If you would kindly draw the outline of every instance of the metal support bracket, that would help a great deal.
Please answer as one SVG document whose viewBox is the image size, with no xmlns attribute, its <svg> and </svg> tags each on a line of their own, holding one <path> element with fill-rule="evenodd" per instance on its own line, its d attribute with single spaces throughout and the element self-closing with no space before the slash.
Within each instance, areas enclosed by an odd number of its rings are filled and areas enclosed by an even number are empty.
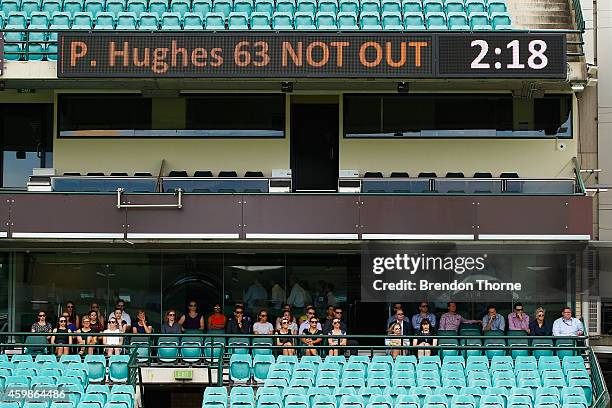
<svg viewBox="0 0 612 408">
<path fill-rule="evenodd" d="M 182 198 L 183 190 L 179 188 L 175 190 L 175 195 L 177 195 L 177 204 L 138 204 L 122 203 L 122 197 L 124 192 L 124 188 L 117 188 L 117 209 L 128 208 L 171 208 L 182 209 Z"/>
</svg>

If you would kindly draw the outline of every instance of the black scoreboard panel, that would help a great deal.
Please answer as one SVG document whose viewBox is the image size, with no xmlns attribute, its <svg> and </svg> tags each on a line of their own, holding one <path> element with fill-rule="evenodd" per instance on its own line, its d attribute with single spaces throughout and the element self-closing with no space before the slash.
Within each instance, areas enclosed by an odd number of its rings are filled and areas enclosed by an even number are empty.
<svg viewBox="0 0 612 408">
<path fill-rule="evenodd" d="M 504 33 L 489 33 L 485 35 L 471 34 L 461 34 L 443 35 L 439 37 L 438 69 L 440 77 L 500 77 L 504 78 L 519 77 L 566 78 L 566 43 L 564 34 L 523 34 L 508 32 Z"/>
<path fill-rule="evenodd" d="M 128 33 L 122 32 L 60 33 L 59 45 L 58 77 L 118 77 L 247 78 L 392 78 L 399 79 L 449 77 L 491 78 L 496 77 L 524 77 L 565 78 L 566 66 L 565 39 L 563 35 L 538 35 L 522 33 L 443 34 L 381 32 L 333 33 L 329 32 L 184 32 Z"/>
</svg>

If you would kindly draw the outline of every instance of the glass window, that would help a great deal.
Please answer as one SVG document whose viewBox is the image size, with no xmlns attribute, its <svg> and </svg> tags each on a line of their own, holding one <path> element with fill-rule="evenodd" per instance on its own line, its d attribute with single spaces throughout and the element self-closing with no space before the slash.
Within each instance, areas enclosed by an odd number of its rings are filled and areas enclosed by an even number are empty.
<svg viewBox="0 0 612 408">
<path fill-rule="evenodd" d="M 465 137 L 472 138 L 523 137 L 537 138 L 542 137 L 560 137 L 571 138 L 571 95 L 548 95 L 543 98 L 525 99 L 515 99 L 509 94 L 468 94 L 466 95 L 345 95 L 344 104 L 344 127 L 345 137 Z"/>
<path fill-rule="evenodd" d="M 211 95 L 187 96 L 187 129 L 198 132 L 199 136 L 220 137 L 284 137 L 285 117 L 285 109 L 284 96 L 272 94 L 226 95 Z"/>
</svg>

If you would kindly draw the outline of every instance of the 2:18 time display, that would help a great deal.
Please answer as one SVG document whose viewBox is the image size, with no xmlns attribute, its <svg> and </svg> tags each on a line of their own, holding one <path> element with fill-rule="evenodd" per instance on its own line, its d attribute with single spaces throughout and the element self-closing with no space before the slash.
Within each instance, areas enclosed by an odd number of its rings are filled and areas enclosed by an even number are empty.
<svg viewBox="0 0 612 408">
<path fill-rule="evenodd" d="M 528 67 L 535 70 L 545 69 L 548 64 L 548 58 L 546 54 L 547 44 L 544 40 L 535 39 L 528 42 L 528 49 L 530 54 L 526 62 Z M 471 41 L 471 47 L 480 47 L 479 53 L 473 60 L 471 64 L 471 69 L 491 69 L 491 64 L 483 61 L 489 52 L 489 44 L 486 40 L 478 39 Z M 512 56 L 512 62 L 506 65 L 506 69 L 525 69 L 525 64 L 521 62 L 520 44 L 519 40 L 515 39 L 506 44 L 506 49 L 511 50 Z M 493 53 L 498 56 L 502 54 L 502 48 L 496 46 Z M 494 69 L 501 69 L 503 64 L 498 60 L 494 65 Z"/>
</svg>

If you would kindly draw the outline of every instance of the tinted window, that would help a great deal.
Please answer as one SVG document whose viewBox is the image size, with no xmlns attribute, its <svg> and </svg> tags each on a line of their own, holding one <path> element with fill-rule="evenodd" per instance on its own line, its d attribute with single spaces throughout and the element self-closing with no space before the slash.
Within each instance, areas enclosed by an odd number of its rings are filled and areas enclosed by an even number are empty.
<svg viewBox="0 0 612 408">
<path fill-rule="evenodd" d="M 203 136 L 224 137 L 283 137 L 285 124 L 285 104 L 283 95 L 265 95 L 214 95 L 192 96 L 187 97 L 187 129 L 201 132 Z"/>
<path fill-rule="evenodd" d="M 571 137 L 571 95 L 554 95 L 530 100 L 522 99 L 516 100 L 510 95 L 485 94 L 481 95 L 346 95 L 344 101 L 344 131 L 346 137 L 517 137 Z"/>
</svg>

